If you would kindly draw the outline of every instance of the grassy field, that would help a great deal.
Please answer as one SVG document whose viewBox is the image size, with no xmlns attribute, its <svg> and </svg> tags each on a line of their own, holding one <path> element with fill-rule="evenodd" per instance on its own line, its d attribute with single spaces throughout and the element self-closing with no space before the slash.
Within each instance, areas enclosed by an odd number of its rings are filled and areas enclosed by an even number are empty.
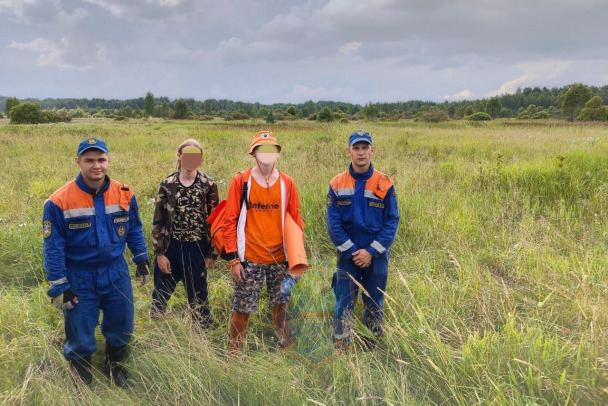
<svg viewBox="0 0 608 406">
<path fill-rule="evenodd" d="M 608 325 L 607 271 L 608 179 L 608 127 L 507 121 L 478 124 L 357 123 L 325 125 L 301 121 L 280 125 L 211 123 L 78 121 L 65 125 L 15 126 L 0 122 L 0 404 L 89 405 L 203 404 L 452 405 L 584 405 L 608 403 L 608 357 L 606 337 Z M 134 386 L 127 390 L 114 389 L 99 370 L 91 390 L 75 383 L 61 354 L 64 336 L 62 315 L 50 306 L 42 267 L 41 216 L 44 199 L 78 173 L 73 159 L 78 141 L 90 137 L 104 138 L 111 150 L 110 176 L 134 186 L 149 243 L 154 200 L 160 180 L 173 171 L 176 145 L 187 138 L 196 137 L 205 147 L 203 170 L 217 180 L 223 198 L 232 174 L 253 164 L 245 152 L 255 131 L 270 128 L 284 147 L 278 167 L 295 178 L 300 192 L 311 269 L 296 287 L 291 308 L 292 326 L 300 341 L 293 351 L 279 352 L 264 298 L 261 312 L 251 319 L 246 355 L 242 360 L 225 362 L 232 281 L 222 261 L 210 273 L 210 298 L 215 326 L 203 335 L 191 327 L 183 288 L 179 287 L 164 321 L 151 321 L 148 317 L 150 286 L 135 289 L 136 323 L 131 356 L 127 364 Z M 386 334 L 377 350 L 368 353 L 355 345 L 347 354 L 331 352 L 329 322 L 334 299 L 328 285 L 335 261 L 323 218 L 329 179 L 347 167 L 346 142 L 349 133 L 361 127 L 372 133 L 376 146 L 375 167 L 394 177 L 402 220 L 392 250 L 386 309 Z M 94 356 L 94 366 L 101 370 L 103 351 Z"/>
</svg>

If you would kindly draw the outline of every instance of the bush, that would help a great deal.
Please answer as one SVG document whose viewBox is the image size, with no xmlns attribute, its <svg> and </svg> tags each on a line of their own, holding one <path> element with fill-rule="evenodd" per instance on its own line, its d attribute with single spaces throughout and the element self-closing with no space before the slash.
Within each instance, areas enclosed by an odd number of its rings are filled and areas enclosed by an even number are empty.
<svg viewBox="0 0 608 406">
<path fill-rule="evenodd" d="M 116 121 L 128 121 L 128 117 L 122 116 L 117 116 L 113 119 Z"/>
<path fill-rule="evenodd" d="M 10 110 L 11 123 L 18 124 L 32 124 L 41 123 L 41 114 L 40 105 L 35 103 L 30 102 L 26 102 L 15 106 Z"/>
<path fill-rule="evenodd" d="M 492 117 L 488 114 L 484 112 L 476 112 L 469 116 L 464 118 L 470 121 L 488 121 L 492 120 Z"/>
<path fill-rule="evenodd" d="M 12 108 L 10 114 L 12 124 L 33 124 L 46 123 L 69 122 L 71 121 L 71 117 L 58 115 L 54 112 L 49 110 L 41 110 L 39 105 L 37 103 L 27 102 L 18 105 Z"/>
<path fill-rule="evenodd" d="M 428 122 L 435 123 L 447 121 L 449 120 L 449 116 L 447 112 L 435 107 L 426 111 L 419 113 L 415 119 L 415 121 L 420 122 Z"/>
<path fill-rule="evenodd" d="M 243 112 L 236 112 L 226 116 L 224 119 L 225 121 L 240 120 L 246 120 L 250 118 L 249 115 Z"/>
<path fill-rule="evenodd" d="M 540 111 L 530 116 L 531 119 L 549 119 L 550 117 L 549 113 L 547 111 L 543 110 L 544 111 Z"/>
<path fill-rule="evenodd" d="M 318 114 L 316 119 L 320 122 L 332 122 L 334 119 L 333 113 L 329 107 L 325 106 Z"/>
<path fill-rule="evenodd" d="M 599 96 L 595 96 L 589 100 L 579 114 L 576 119 L 580 121 L 608 121 L 608 108 L 603 105 L 603 99 Z"/>
</svg>

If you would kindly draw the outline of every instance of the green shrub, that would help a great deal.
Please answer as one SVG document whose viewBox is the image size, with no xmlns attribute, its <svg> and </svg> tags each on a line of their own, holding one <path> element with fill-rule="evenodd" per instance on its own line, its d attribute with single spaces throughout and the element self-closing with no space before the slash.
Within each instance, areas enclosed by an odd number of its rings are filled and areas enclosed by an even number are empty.
<svg viewBox="0 0 608 406">
<path fill-rule="evenodd" d="M 330 108 L 326 106 L 318 113 L 317 117 L 317 121 L 322 122 L 330 122 L 334 121 L 334 117 L 332 112 Z"/>
<path fill-rule="evenodd" d="M 477 112 L 465 118 L 470 121 L 488 121 L 492 120 L 492 117 L 488 114 L 484 112 Z"/>
<path fill-rule="evenodd" d="M 40 105 L 36 103 L 29 102 L 25 102 L 13 107 L 10 112 L 11 123 L 16 124 L 34 124 L 41 123 L 41 114 Z"/>
<path fill-rule="evenodd" d="M 543 110 L 544 111 L 540 111 L 530 116 L 531 119 L 549 119 L 550 117 L 549 113 L 547 111 Z"/>
<path fill-rule="evenodd" d="M 420 122 L 428 122 L 435 123 L 440 122 L 449 121 L 449 117 L 448 113 L 438 108 L 434 107 L 426 111 L 419 113 L 415 119 L 415 121 Z"/>
<path fill-rule="evenodd" d="M 604 106 L 602 98 L 599 96 L 595 96 L 587 102 L 576 119 L 580 121 L 608 121 L 608 107 Z"/>
</svg>

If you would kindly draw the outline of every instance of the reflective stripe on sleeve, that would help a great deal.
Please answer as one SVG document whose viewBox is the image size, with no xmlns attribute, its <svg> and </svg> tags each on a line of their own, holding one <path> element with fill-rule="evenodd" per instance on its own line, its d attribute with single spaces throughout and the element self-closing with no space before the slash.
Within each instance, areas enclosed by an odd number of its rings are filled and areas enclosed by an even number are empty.
<svg viewBox="0 0 608 406">
<path fill-rule="evenodd" d="M 381 245 L 378 241 L 375 240 L 369 245 L 381 254 L 385 252 L 386 250 L 386 248 Z"/>
<path fill-rule="evenodd" d="M 350 239 L 348 240 L 336 248 L 341 252 L 344 252 L 351 248 L 354 244 Z"/>
<path fill-rule="evenodd" d="M 49 281 L 49 283 L 51 286 L 60 285 L 68 282 L 67 278 L 66 277 L 53 281 Z"/>
</svg>

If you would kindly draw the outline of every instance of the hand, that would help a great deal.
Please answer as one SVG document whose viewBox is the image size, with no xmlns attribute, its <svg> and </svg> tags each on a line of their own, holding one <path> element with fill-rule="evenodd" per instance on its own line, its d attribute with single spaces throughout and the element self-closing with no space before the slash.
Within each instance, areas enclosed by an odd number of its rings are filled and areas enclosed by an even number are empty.
<svg viewBox="0 0 608 406">
<path fill-rule="evenodd" d="M 244 271 L 243 267 L 241 263 L 237 263 L 231 267 L 231 273 L 233 278 L 237 283 L 241 284 L 244 280 L 245 274 L 244 276 Z"/>
<path fill-rule="evenodd" d="M 136 276 L 135 280 L 140 283 L 140 286 L 143 286 L 148 283 L 150 278 L 149 266 L 149 262 L 150 261 L 146 260 L 140 262 L 136 264 L 137 266 L 135 276 Z"/>
<path fill-rule="evenodd" d="M 61 294 L 51 299 L 52 305 L 59 310 L 70 310 L 74 308 L 75 304 L 77 304 L 78 300 L 74 292 L 69 288 Z"/>
<path fill-rule="evenodd" d="M 171 267 L 170 262 L 166 256 L 164 255 L 158 255 L 156 259 L 158 265 L 161 272 L 167 274 L 171 274 Z"/>
<path fill-rule="evenodd" d="M 363 268 L 370 266 L 372 258 L 373 258 L 371 254 L 365 249 L 360 249 L 353 253 L 352 258 L 356 266 Z"/>
<path fill-rule="evenodd" d="M 205 267 L 207 270 L 213 267 L 216 261 L 212 258 L 205 258 Z"/>
</svg>

